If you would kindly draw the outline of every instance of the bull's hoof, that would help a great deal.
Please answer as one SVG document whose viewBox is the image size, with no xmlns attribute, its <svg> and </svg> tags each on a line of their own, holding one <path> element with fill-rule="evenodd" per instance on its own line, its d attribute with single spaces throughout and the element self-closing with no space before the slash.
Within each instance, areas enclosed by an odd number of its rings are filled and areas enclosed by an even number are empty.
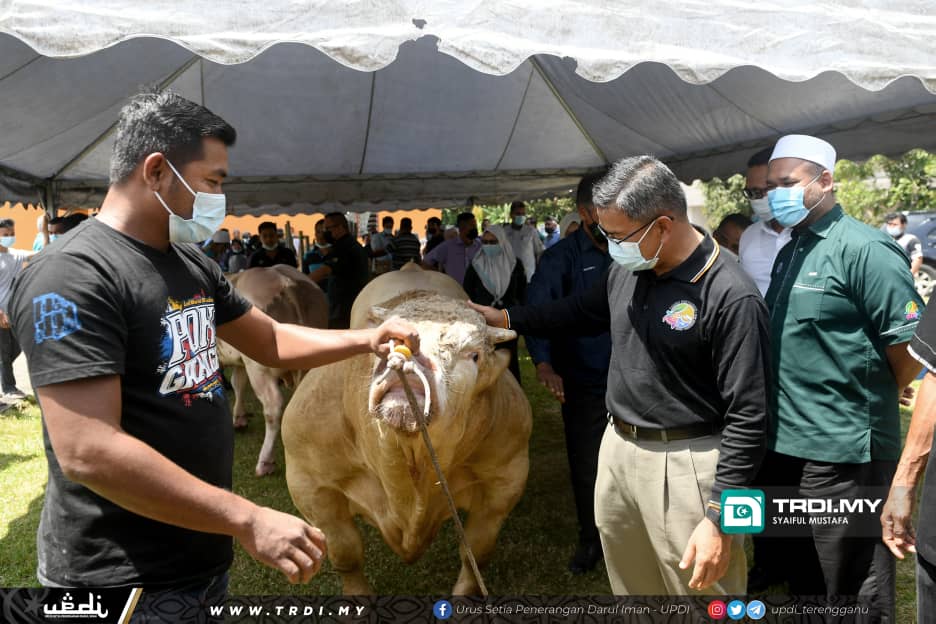
<svg viewBox="0 0 936 624">
<path fill-rule="evenodd" d="M 245 431 L 248 425 L 248 420 L 246 415 L 239 417 L 235 418 L 233 425 L 235 431 Z"/>
<path fill-rule="evenodd" d="M 261 477 L 266 476 L 275 472 L 277 466 L 275 461 L 259 461 L 256 467 L 255 471 L 256 477 Z"/>
</svg>

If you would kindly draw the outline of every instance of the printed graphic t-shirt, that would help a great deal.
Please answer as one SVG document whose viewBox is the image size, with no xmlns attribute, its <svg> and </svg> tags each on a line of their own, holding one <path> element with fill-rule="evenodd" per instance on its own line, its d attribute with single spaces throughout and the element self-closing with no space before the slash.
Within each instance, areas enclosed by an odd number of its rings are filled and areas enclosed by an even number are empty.
<svg viewBox="0 0 936 624">
<path fill-rule="evenodd" d="M 9 307 L 14 330 L 26 355 L 34 388 L 97 376 L 121 376 L 121 427 L 198 478 L 228 490 L 232 484 L 233 438 L 231 416 L 223 388 L 216 344 L 216 328 L 243 315 L 251 305 L 232 289 L 217 265 L 192 245 L 172 245 L 166 254 L 123 235 L 97 220 L 88 220 L 69 237 L 36 256 L 14 283 Z M 146 518 L 126 510 L 63 475 L 43 421 L 44 444 L 49 466 L 49 479 L 38 534 L 38 577 L 43 584 L 66 586 L 169 586 L 222 573 L 232 562 L 232 538 L 188 530 Z"/>
</svg>

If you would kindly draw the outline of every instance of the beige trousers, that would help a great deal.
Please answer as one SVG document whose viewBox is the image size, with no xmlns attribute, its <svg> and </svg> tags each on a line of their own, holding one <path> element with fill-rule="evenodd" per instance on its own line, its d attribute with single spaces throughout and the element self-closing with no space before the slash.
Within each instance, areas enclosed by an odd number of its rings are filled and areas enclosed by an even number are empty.
<svg viewBox="0 0 936 624">
<path fill-rule="evenodd" d="M 678 564 L 694 530 L 704 517 L 706 503 L 709 499 L 719 456 L 720 434 L 679 441 L 637 441 L 624 439 L 609 425 L 604 434 L 600 448 L 595 495 L 595 514 L 612 591 L 617 595 L 682 595 L 699 594 L 742 595 L 746 593 L 747 569 L 743 534 L 732 540 L 729 568 L 725 576 L 702 592 L 688 588 L 694 565 L 680 571 Z"/>
</svg>

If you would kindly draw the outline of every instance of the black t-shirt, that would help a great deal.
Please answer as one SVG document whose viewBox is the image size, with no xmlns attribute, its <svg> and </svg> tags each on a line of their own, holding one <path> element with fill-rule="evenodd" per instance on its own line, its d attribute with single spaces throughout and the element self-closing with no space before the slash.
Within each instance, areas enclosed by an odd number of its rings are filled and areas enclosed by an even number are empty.
<svg viewBox="0 0 936 624">
<path fill-rule="evenodd" d="M 927 562 L 936 563 L 936 492 L 936 436 L 932 445 L 925 473 L 917 525 L 917 551 Z M 928 375 L 936 374 L 936 304 L 931 308 L 927 307 L 912 339 L 909 346 L 910 352 L 929 370 Z"/>
<path fill-rule="evenodd" d="M 233 441 L 231 415 L 224 392 L 216 346 L 216 327 L 244 315 L 251 305 L 233 290 L 218 266 L 192 245 L 173 245 L 165 254 L 91 219 L 65 239 L 36 256 L 15 282 L 9 309 L 16 336 L 26 354 L 34 388 L 97 376 L 121 375 L 121 427 L 198 478 L 229 490 L 232 483 Z M 71 586 L 171 585 L 223 573 L 233 561 L 231 537 L 192 531 L 135 515 L 64 476 L 43 425 L 49 480 L 38 533 L 38 576 L 44 584 Z"/>
<path fill-rule="evenodd" d="M 346 235 L 334 243 L 330 253 L 325 257 L 324 264 L 331 268 L 334 280 L 329 291 L 329 327 L 336 329 L 349 327 L 351 310 L 354 300 L 367 283 L 369 276 L 367 251 L 350 235 Z"/>
<path fill-rule="evenodd" d="M 296 255 L 292 249 L 279 244 L 273 257 L 269 256 L 267 251 L 261 247 L 250 256 L 249 261 L 249 268 L 264 267 L 271 267 L 275 265 L 283 264 L 295 267 L 297 266 Z"/>
</svg>

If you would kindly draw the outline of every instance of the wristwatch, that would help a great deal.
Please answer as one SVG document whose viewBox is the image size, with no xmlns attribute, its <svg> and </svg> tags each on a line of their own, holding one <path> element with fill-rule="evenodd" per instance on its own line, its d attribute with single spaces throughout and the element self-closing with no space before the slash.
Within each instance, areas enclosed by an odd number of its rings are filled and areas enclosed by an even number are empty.
<svg viewBox="0 0 936 624">
<path fill-rule="evenodd" d="M 720 502 L 710 500 L 706 505 L 705 517 L 711 520 L 721 531 L 721 514 L 722 514 Z"/>
</svg>

